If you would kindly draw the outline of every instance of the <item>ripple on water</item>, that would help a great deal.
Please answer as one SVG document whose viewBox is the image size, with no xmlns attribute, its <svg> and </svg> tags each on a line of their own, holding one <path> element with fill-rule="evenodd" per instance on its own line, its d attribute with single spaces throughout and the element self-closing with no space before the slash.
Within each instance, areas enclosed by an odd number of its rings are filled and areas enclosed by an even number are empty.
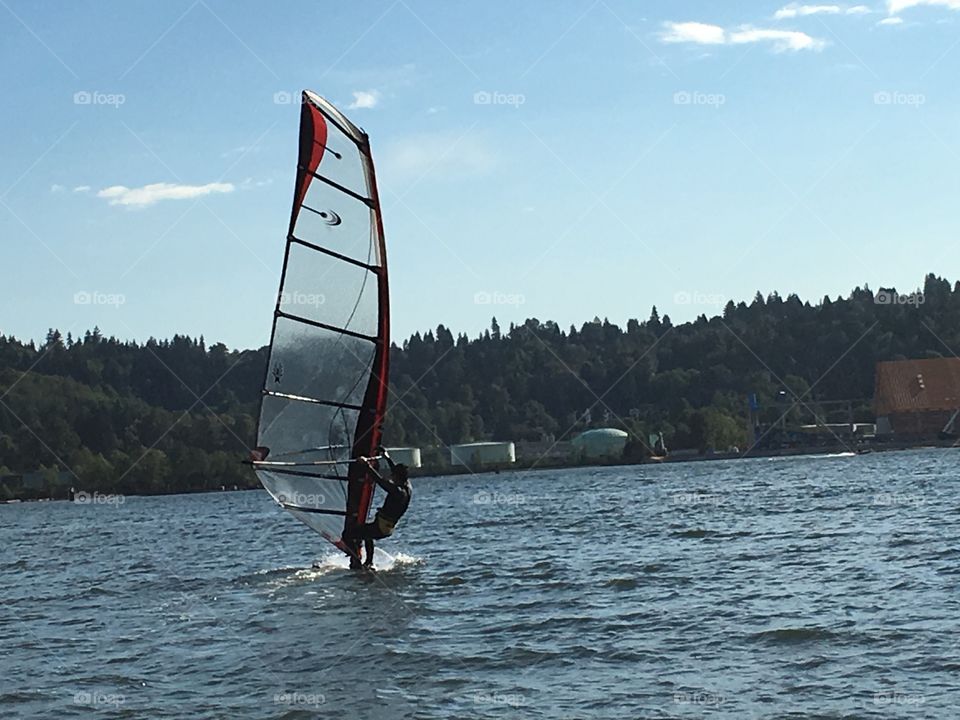
<svg viewBox="0 0 960 720">
<path fill-rule="evenodd" d="M 946 450 L 836 458 L 799 458 L 525 472 L 417 480 L 415 502 L 394 538 L 381 544 L 398 560 L 389 570 L 358 577 L 262 492 L 135 498 L 107 513 L 66 503 L 1 507 L 0 656 L 4 662 L 0 717 L 263 718 L 293 717 L 450 718 L 880 718 L 918 707 L 924 717 L 953 720 L 959 628 L 960 487 L 952 473 L 958 453 Z M 476 492 L 528 497 L 550 510 L 549 524 L 533 520 L 529 507 L 472 501 Z M 892 496 L 937 498 L 886 509 L 872 502 L 877 486 Z M 126 698 L 116 707 L 83 705 L 74 696 L 85 691 Z M 873 696 L 892 687 L 902 701 L 878 705 Z M 676 502 L 679 495 L 711 502 Z"/>
</svg>

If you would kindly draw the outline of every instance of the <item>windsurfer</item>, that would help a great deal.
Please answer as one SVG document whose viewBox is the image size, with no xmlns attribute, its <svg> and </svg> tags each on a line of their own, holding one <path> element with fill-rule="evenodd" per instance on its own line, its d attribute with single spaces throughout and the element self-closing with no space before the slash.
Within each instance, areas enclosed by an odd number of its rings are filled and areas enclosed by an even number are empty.
<svg viewBox="0 0 960 720">
<path fill-rule="evenodd" d="M 380 448 L 381 455 L 386 459 L 390 469 L 390 476 L 387 480 L 381 475 L 375 465 L 375 461 L 365 458 L 360 458 L 360 462 L 366 462 L 375 481 L 387 495 L 383 504 L 377 511 L 373 521 L 356 527 L 344 535 L 344 539 L 354 551 L 351 555 L 351 567 L 358 567 L 359 541 L 363 539 L 365 548 L 363 567 L 372 567 L 374 551 L 374 541 L 391 536 L 398 523 L 407 510 L 412 496 L 412 489 L 409 479 L 408 469 L 406 465 L 395 462 Z"/>
</svg>

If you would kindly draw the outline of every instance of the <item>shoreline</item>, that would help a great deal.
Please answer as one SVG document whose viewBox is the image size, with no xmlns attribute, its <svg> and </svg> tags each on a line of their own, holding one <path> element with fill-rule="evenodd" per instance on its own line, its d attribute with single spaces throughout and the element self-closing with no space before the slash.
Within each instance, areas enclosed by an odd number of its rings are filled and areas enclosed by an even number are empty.
<svg viewBox="0 0 960 720">
<path fill-rule="evenodd" d="M 623 459 L 597 460 L 586 462 L 552 462 L 537 460 L 525 462 L 521 459 L 513 464 L 471 469 L 464 467 L 441 466 L 437 467 L 426 466 L 412 470 L 411 477 L 423 479 L 477 475 L 485 475 L 536 470 L 567 470 L 565 469 L 640 466 L 654 466 L 667 464 L 788 457 L 843 455 L 850 457 L 878 452 L 894 452 L 907 450 L 960 448 L 958 444 L 952 441 L 931 440 L 927 441 L 913 441 L 861 443 L 853 446 L 838 443 L 827 446 L 787 448 L 757 452 L 753 451 L 742 453 L 694 453 L 682 452 L 660 459 L 646 458 L 640 461 Z M 85 501 L 63 497 L 37 497 L 6 500 L 0 501 L 0 505 L 15 505 L 25 503 L 58 502 L 69 502 L 77 504 L 109 504 L 111 500 L 102 500 L 97 498 L 156 497 L 253 491 L 264 489 L 258 483 L 252 486 L 217 489 L 185 489 L 167 493 L 101 493 L 97 491 L 77 490 L 77 494 L 85 492 L 88 497 Z"/>
</svg>

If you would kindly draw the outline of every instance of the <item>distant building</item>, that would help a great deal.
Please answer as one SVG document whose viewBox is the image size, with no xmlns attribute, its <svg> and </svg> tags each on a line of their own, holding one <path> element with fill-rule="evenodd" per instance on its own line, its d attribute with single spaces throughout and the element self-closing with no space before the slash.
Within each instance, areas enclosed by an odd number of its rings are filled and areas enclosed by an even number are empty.
<svg viewBox="0 0 960 720">
<path fill-rule="evenodd" d="M 388 448 L 387 451 L 391 459 L 396 463 L 405 465 L 409 468 L 418 468 L 422 467 L 421 449 L 417 447 L 406 447 L 404 448 Z"/>
<path fill-rule="evenodd" d="M 477 468 L 487 466 L 497 466 L 511 464 L 516 461 L 516 454 L 514 442 L 478 442 L 473 443 L 454 445 L 450 447 L 451 466 L 464 466 L 468 468 Z"/>
<path fill-rule="evenodd" d="M 584 459 L 610 459 L 622 457 L 628 438 L 628 433 L 622 430 L 614 428 L 601 428 L 586 431 L 574 438 L 572 444 L 574 454 Z"/>
<path fill-rule="evenodd" d="M 877 418 L 877 433 L 919 437 L 936 437 L 960 406 L 960 358 L 938 358 L 934 359 L 879 362 L 877 366 L 874 404 Z"/>
</svg>

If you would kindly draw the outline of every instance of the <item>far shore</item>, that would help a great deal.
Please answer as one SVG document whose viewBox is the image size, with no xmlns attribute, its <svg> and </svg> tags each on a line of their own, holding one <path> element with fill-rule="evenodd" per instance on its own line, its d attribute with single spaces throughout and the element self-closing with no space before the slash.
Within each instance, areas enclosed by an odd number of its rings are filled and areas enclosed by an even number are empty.
<svg viewBox="0 0 960 720">
<path fill-rule="evenodd" d="M 909 441 L 838 443 L 826 446 L 785 448 L 770 450 L 742 452 L 678 452 L 663 458 L 645 458 L 639 461 L 619 458 L 606 460 L 600 459 L 578 462 L 520 458 L 513 464 L 476 468 L 457 466 L 423 466 L 412 471 L 411 476 L 419 479 L 473 475 L 492 475 L 522 471 L 639 466 L 652 466 L 677 463 L 742 460 L 766 458 L 839 455 L 850 456 L 915 449 L 948 449 L 960 447 L 954 440 L 913 440 Z M 212 489 L 206 488 L 191 489 L 186 488 L 167 493 L 105 493 L 84 488 L 75 489 L 74 496 L 84 494 L 84 499 L 71 499 L 67 488 L 56 497 L 27 497 L 0 501 L 0 505 L 43 502 L 71 502 L 82 504 L 121 505 L 125 496 L 142 497 L 261 490 L 259 483 L 250 486 Z"/>
</svg>

